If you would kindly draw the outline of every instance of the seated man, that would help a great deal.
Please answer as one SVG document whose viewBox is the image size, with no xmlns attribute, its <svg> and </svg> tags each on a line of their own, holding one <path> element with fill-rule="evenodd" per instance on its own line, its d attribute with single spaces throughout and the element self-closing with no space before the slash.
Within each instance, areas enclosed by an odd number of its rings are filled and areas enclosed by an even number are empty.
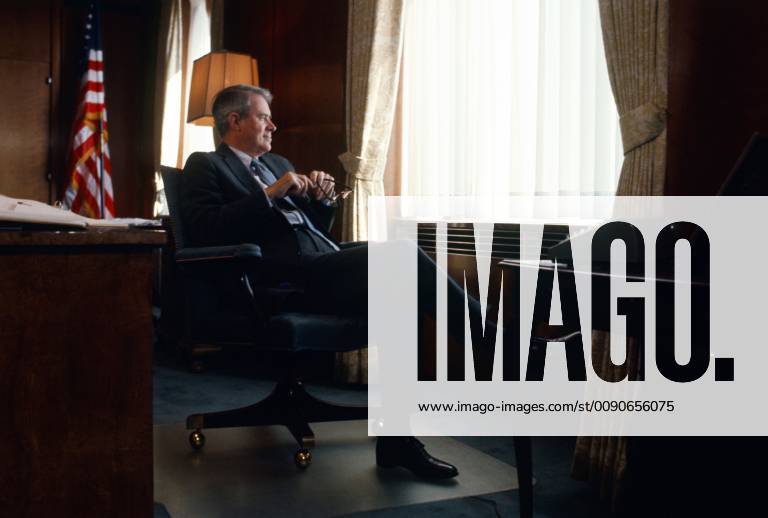
<svg viewBox="0 0 768 518">
<path fill-rule="evenodd" d="M 307 303 L 320 313 L 367 315 L 367 247 L 363 246 L 342 250 L 327 231 L 333 219 L 334 209 L 325 201 L 334 191 L 333 177 L 322 171 L 312 171 L 307 175 L 297 174 L 286 158 L 270 153 L 273 134 L 277 129 L 271 118 L 270 102 L 273 96 L 267 89 L 238 84 L 218 92 L 213 105 L 213 114 L 222 142 L 216 152 L 191 154 L 185 165 L 181 193 L 181 214 L 192 245 L 203 246 L 254 243 L 259 245 L 265 258 L 278 261 L 303 281 Z M 382 437 L 378 439 L 376 450 L 377 465 L 384 467 L 402 466 L 425 478 L 449 478 L 458 475 L 456 468 L 429 455 L 415 438 Z"/>
</svg>

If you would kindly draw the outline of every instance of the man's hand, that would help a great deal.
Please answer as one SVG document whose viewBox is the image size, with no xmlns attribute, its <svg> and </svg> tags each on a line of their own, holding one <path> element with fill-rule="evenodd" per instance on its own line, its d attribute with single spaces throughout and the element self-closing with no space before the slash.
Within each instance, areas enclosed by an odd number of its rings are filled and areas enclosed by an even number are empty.
<svg viewBox="0 0 768 518">
<path fill-rule="evenodd" d="M 271 199 L 281 199 L 288 195 L 304 196 L 313 185 L 311 181 L 307 176 L 297 174 L 294 172 L 290 171 L 285 173 L 272 184 L 265 189 L 267 196 Z"/>
<path fill-rule="evenodd" d="M 334 191 L 334 181 L 332 176 L 322 171 L 312 170 L 309 175 L 309 179 L 312 183 L 311 193 L 315 200 L 320 200 L 333 197 Z"/>
</svg>

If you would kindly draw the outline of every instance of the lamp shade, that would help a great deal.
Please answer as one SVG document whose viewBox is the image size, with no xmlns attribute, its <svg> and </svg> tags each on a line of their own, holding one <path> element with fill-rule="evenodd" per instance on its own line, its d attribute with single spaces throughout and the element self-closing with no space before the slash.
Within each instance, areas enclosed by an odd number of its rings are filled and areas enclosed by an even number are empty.
<svg viewBox="0 0 768 518">
<path fill-rule="evenodd" d="M 208 54 L 194 61 L 191 82 L 187 122 L 199 125 L 213 126 L 212 106 L 214 97 L 220 90 L 228 86 L 239 84 L 258 86 L 259 82 L 257 61 L 249 55 L 224 51 L 216 51 Z"/>
</svg>

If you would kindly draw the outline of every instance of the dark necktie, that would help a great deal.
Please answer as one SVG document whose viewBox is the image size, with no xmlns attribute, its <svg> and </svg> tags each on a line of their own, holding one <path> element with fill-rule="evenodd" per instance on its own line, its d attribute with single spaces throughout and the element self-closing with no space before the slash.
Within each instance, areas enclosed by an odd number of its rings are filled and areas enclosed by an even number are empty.
<svg viewBox="0 0 768 518">
<path fill-rule="evenodd" d="M 272 172 L 263 164 L 259 160 L 253 159 L 250 164 L 250 168 L 252 172 L 264 185 L 269 186 L 276 182 L 276 178 Z M 300 219 L 306 218 L 296 204 L 287 195 L 286 197 L 273 200 L 277 206 L 283 210 L 296 211 L 300 213 Z"/>
<path fill-rule="evenodd" d="M 315 227 L 307 216 L 294 202 L 289 196 L 273 200 L 275 204 L 285 216 L 288 222 L 292 225 L 305 227 L 313 234 L 333 250 L 339 250 L 338 246 L 326 237 Z M 259 160 L 253 159 L 250 164 L 250 168 L 254 175 L 259 178 L 264 185 L 269 186 L 277 181 L 273 173 Z"/>
<path fill-rule="evenodd" d="M 250 168 L 254 175 L 256 175 L 264 184 L 268 186 L 272 184 L 276 181 L 276 178 L 269 169 L 256 159 L 253 159 L 250 164 Z"/>
</svg>

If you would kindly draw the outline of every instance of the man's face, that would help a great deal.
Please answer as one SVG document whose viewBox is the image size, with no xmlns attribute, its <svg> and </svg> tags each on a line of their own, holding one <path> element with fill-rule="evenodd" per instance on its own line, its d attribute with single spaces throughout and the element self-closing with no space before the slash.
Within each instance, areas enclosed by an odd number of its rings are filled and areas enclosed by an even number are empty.
<svg viewBox="0 0 768 518">
<path fill-rule="evenodd" d="M 272 134 L 277 129 L 271 118 L 271 111 L 269 106 L 265 99 L 261 95 L 255 94 L 250 94 L 251 100 L 250 112 L 243 117 L 239 118 L 238 125 L 238 140 L 239 148 L 253 156 L 259 156 L 271 150 Z"/>
</svg>

